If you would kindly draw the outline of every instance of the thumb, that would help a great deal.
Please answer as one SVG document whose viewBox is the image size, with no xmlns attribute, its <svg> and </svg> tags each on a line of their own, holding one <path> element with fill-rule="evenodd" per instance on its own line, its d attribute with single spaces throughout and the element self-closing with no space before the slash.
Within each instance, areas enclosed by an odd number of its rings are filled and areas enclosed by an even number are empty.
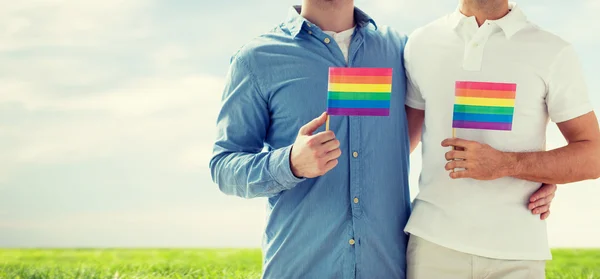
<svg viewBox="0 0 600 279">
<path fill-rule="evenodd" d="M 314 119 L 300 128 L 299 134 L 302 135 L 311 135 L 321 126 L 326 123 L 327 119 L 328 116 L 326 112 L 324 112 L 318 117 Z"/>
</svg>

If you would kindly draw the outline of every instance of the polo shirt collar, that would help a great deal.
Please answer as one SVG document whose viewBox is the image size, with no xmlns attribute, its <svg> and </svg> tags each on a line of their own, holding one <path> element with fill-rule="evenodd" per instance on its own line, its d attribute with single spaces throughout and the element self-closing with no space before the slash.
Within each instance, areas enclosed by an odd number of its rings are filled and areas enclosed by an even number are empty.
<svg viewBox="0 0 600 279">
<path fill-rule="evenodd" d="M 489 23 L 493 23 L 503 30 L 505 36 L 509 39 L 515 34 L 519 31 L 526 27 L 528 23 L 527 17 L 516 3 L 510 1 L 509 5 L 510 11 L 507 15 L 500 19 L 496 20 L 488 20 Z M 455 30 L 460 27 L 460 23 L 468 19 L 465 15 L 461 13 L 459 8 L 457 8 L 454 13 L 450 14 L 449 19 L 450 26 Z"/>
<path fill-rule="evenodd" d="M 292 37 L 296 38 L 306 24 L 312 24 L 307 20 L 300 15 L 301 8 L 300 4 L 289 8 L 287 19 L 284 23 Z M 361 10 L 355 7 L 354 10 L 354 18 L 357 26 L 361 28 L 365 27 L 371 24 L 377 29 L 377 25 L 373 19 Z"/>
<path fill-rule="evenodd" d="M 516 3 L 509 3 L 510 11 L 507 15 L 500 19 L 491 22 L 496 23 L 504 32 L 507 38 L 509 39 L 515 34 L 524 28 L 528 25 L 528 21 L 526 16 L 523 12 L 517 5 Z"/>
</svg>

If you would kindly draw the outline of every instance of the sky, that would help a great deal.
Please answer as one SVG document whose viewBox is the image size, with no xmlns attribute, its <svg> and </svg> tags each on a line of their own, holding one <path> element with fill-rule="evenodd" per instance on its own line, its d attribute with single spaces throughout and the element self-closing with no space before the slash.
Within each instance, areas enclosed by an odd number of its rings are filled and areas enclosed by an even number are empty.
<svg viewBox="0 0 600 279">
<path fill-rule="evenodd" d="M 18 1 L 0 0 L 0 150 L 0 247 L 259 247 L 265 220 L 265 199 L 247 200 L 222 194 L 211 181 L 208 166 L 215 133 L 215 122 L 230 56 L 249 40 L 271 29 L 285 19 L 289 6 L 300 1 L 280 0 L 227 1 L 167 0 L 36 0 Z M 596 77 L 600 63 L 600 0 L 555 1 L 528 1 L 518 1 L 533 22 L 573 43 L 581 58 L 594 107 L 600 109 L 600 80 Z M 554 247 L 600 247 L 600 204 L 596 201 L 600 194 L 600 182 L 588 181 L 559 187 L 548 224 L 550 244 Z M 388 25 L 406 34 L 456 8 L 456 2 L 449 0 L 357 0 L 356 4 L 382 25 Z M 417 194 L 421 159 L 418 151 L 412 156 L 411 197 Z M 550 148 L 562 147 L 566 142 L 552 123 L 547 140 Z"/>
</svg>

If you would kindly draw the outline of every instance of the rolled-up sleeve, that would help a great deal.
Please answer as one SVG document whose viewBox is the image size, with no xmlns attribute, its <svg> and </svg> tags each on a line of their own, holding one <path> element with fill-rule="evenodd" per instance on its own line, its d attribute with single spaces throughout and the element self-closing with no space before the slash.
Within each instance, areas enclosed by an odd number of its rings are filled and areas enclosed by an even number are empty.
<svg viewBox="0 0 600 279">
<path fill-rule="evenodd" d="M 263 151 L 265 138 L 270 122 L 268 100 L 263 94 L 259 85 L 248 64 L 242 57 L 236 56 L 232 60 L 226 80 L 221 109 L 217 119 L 217 139 L 213 148 L 213 155 L 210 162 L 211 174 L 214 182 L 218 184 L 221 191 L 227 194 L 246 198 L 259 197 L 269 197 L 277 194 L 282 191 L 291 189 L 303 180 L 294 176 L 291 170 L 290 161 L 290 154 L 292 146 L 285 147 L 267 152 Z"/>
</svg>

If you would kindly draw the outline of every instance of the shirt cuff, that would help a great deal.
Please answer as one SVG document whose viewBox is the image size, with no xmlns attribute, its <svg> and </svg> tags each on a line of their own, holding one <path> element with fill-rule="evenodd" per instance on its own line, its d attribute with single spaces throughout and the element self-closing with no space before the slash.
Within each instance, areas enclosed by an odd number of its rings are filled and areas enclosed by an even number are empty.
<svg viewBox="0 0 600 279">
<path fill-rule="evenodd" d="M 284 188 L 284 190 L 288 190 L 294 187 L 299 183 L 305 180 L 304 178 L 299 178 L 294 175 L 291 169 L 290 158 L 291 151 L 292 145 L 272 151 L 269 160 L 269 171 L 274 180 Z"/>
</svg>

